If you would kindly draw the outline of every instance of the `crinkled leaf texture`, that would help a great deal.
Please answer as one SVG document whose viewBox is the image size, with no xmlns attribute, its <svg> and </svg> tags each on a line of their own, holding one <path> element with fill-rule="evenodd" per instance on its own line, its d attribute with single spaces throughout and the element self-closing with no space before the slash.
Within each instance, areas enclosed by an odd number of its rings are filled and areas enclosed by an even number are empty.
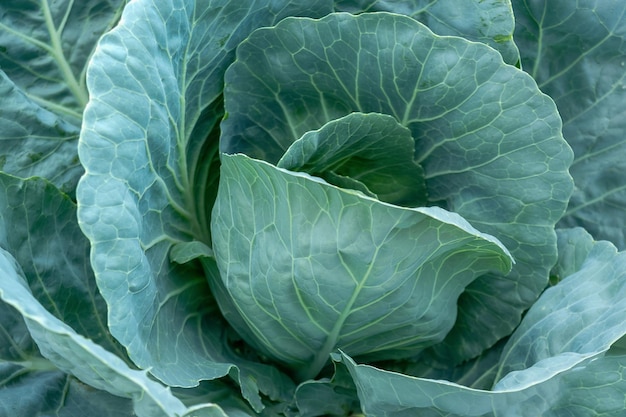
<svg viewBox="0 0 626 417">
<path fill-rule="evenodd" d="M 559 262 L 569 263 L 572 250 L 585 256 L 577 269 L 555 286 L 547 289 L 529 311 L 504 348 L 500 364 L 500 379 L 491 391 L 471 389 L 464 386 L 445 381 L 412 377 L 363 365 L 358 365 L 344 353 L 343 360 L 355 380 L 363 410 L 367 414 L 385 416 L 406 416 L 410 415 L 443 416 L 578 416 L 588 415 L 591 409 L 596 416 L 622 416 L 624 411 L 624 393 L 626 389 L 626 358 L 619 346 L 610 347 L 621 342 L 626 334 L 626 252 L 618 253 L 613 245 L 606 241 L 594 242 L 589 234 L 581 229 L 559 231 L 562 257 Z"/>
<path fill-rule="evenodd" d="M 406 208 L 384 203 L 355 191 L 342 189 L 304 173 L 295 173 L 240 154 L 222 156 L 220 187 L 212 218 L 213 248 L 224 289 L 243 320 L 233 323 L 250 343 L 271 357 L 293 369 L 299 380 L 314 378 L 330 359 L 330 353 L 340 348 L 352 355 L 381 359 L 396 359 L 417 354 L 424 348 L 442 340 L 454 323 L 457 298 L 468 284 L 487 271 L 507 272 L 513 263 L 507 250 L 493 237 L 480 233 L 458 215 L 439 208 Z"/>
<path fill-rule="evenodd" d="M 263 407 L 258 389 L 272 397 L 286 400 L 294 385 L 275 368 L 242 360 L 229 347 L 226 337 L 227 329 L 210 294 L 204 273 L 197 263 L 180 264 L 170 263 L 169 253 L 174 244 L 196 240 L 210 244 L 204 195 L 212 192 L 209 164 L 214 160 L 210 151 L 218 145 L 206 140 L 223 112 L 220 105 L 224 69 L 234 58 L 234 48 L 258 25 L 270 25 L 285 15 L 324 15 L 332 9 L 330 1 L 235 1 L 168 2 L 137 0 L 127 4 L 118 26 L 102 38 L 90 64 L 87 79 L 91 99 L 86 107 L 79 145 L 79 154 L 86 171 L 77 190 L 79 224 L 92 245 L 91 259 L 98 286 L 108 305 L 110 331 L 127 349 L 134 362 L 171 386 L 196 386 L 199 381 L 230 375 L 242 386 L 243 394 L 259 412 Z"/>
<path fill-rule="evenodd" d="M 423 23 L 436 33 L 440 35 L 447 35 L 460 36 L 470 40 L 484 43 L 498 50 L 502 55 L 505 62 L 514 65 L 519 62 L 519 53 L 513 39 L 513 34 L 515 22 L 510 0 L 472 1 L 458 0 L 338 0 L 334 2 L 337 10 L 353 13 L 384 11 L 407 15 Z"/>
<path fill-rule="evenodd" d="M 37 344 L 42 355 L 61 370 L 73 375 L 90 386 L 116 395 L 133 399 L 135 414 L 140 417 L 174 417 L 183 415 L 188 409 L 170 393 L 168 389 L 149 378 L 146 372 L 133 370 L 121 359 L 98 345 L 78 334 L 71 328 L 48 312 L 33 296 L 29 290 L 20 268 L 13 257 L 6 251 L 0 248 L 0 269 L 3 279 L 0 285 L 0 298 L 20 312 L 31 335 Z M 225 416 L 217 406 L 211 406 L 215 416 Z"/>
<path fill-rule="evenodd" d="M 16 2 L 1 2 L 0 7 L 0 46 L 0 67 L 16 85 L 37 103 L 79 126 L 83 109 L 88 100 L 85 78 L 87 63 L 100 36 L 115 24 L 124 5 L 125 0 L 85 0 L 81 1 L 65 0 L 52 1 L 48 0 L 37 1 L 27 0 Z"/>
<path fill-rule="evenodd" d="M 561 134 L 561 121 L 553 100 L 541 93 L 529 75 L 504 63 L 498 53 L 485 45 L 454 37 L 437 36 L 422 24 L 408 17 L 389 13 L 367 13 L 357 16 L 338 12 L 321 19 L 287 18 L 274 27 L 256 30 L 237 48 L 237 59 L 226 72 L 225 105 L 228 116 L 222 123 L 221 150 L 226 153 L 239 153 L 276 163 L 294 141 L 334 120 L 355 112 L 388 114 L 409 129 L 415 142 L 415 160 L 423 168 L 429 202 L 460 214 L 479 230 L 496 236 L 511 252 L 516 262 L 511 274 L 488 274 L 474 281 L 460 298 L 458 319 L 448 338 L 431 352 L 443 361 L 458 363 L 477 355 L 513 330 L 526 310 L 546 286 L 550 269 L 556 260 L 556 239 L 553 227 L 563 213 L 572 190 L 572 180 L 567 171 L 573 154 Z"/>
<path fill-rule="evenodd" d="M 22 270 L 25 283 L 32 293 L 31 301 L 39 303 L 57 319 L 62 321 L 101 346 L 123 358 L 126 354 L 111 338 L 106 325 L 106 305 L 99 295 L 88 263 L 88 243 L 76 223 L 76 209 L 74 203 L 49 182 L 40 178 L 23 179 L 0 173 L 0 247 L 15 258 L 16 264 L 23 265 Z M 27 328 L 20 310 L 0 301 L 0 415 L 23 417 L 55 412 L 70 416 L 81 416 L 85 413 L 106 416 L 131 416 L 132 402 L 87 386 L 73 376 L 60 370 L 41 355 Z M 10 276 L 2 274 L 1 287 L 12 283 Z"/>
<path fill-rule="evenodd" d="M 569 0 L 542 1 L 532 0 L 514 0 L 513 4 L 517 16 L 515 37 L 520 49 L 523 67 L 535 78 L 541 89 L 554 99 L 563 119 L 563 135 L 573 149 L 575 158 L 570 170 L 576 185 L 565 216 L 559 223 L 560 227 L 582 226 L 593 234 L 596 239 L 610 240 L 621 250 L 626 249 L 626 150 L 624 135 L 626 127 L 626 3 L 621 1 Z"/>
<path fill-rule="evenodd" d="M 51 181 L 64 192 L 74 196 L 77 182 L 84 171 L 78 160 L 77 145 L 82 112 L 87 100 L 85 73 L 88 59 L 91 55 L 100 36 L 116 22 L 124 2 L 123 0 L 87 0 L 78 2 L 70 0 L 50 1 L 28 1 L 2 2 L 0 8 L 0 125 L 0 171 L 25 178 L 36 176 L 43 177 Z"/>
</svg>

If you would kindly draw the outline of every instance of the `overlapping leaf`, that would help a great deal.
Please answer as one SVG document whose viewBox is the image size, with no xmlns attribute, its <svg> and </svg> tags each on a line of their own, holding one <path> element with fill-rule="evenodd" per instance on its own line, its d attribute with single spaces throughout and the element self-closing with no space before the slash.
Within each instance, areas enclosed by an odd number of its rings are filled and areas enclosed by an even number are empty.
<svg viewBox="0 0 626 417">
<path fill-rule="evenodd" d="M 9 252 L 21 266 L 28 284 L 37 300 L 57 318 L 85 336 L 123 357 L 125 353 L 116 343 L 108 332 L 106 316 L 106 305 L 99 293 L 89 263 L 89 243 L 82 233 L 76 221 L 76 206 L 70 199 L 46 180 L 34 178 L 25 180 L 0 173 L 0 246 Z M 0 348 L 0 352 L 15 355 L 12 360 L 20 357 L 20 352 Z M 20 331 L 11 332 L 15 340 L 20 340 Z M 33 351 L 27 347 L 28 355 Z"/>
<path fill-rule="evenodd" d="M 88 259 L 88 244 L 76 222 L 76 208 L 69 198 L 44 179 L 24 180 L 0 173 L 0 247 L 9 252 L 21 264 L 26 283 L 33 293 L 21 302 L 40 303 L 58 319 L 78 330 L 85 336 L 123 357 L 126 353 L 111 339 L 106 323 L 106 307 L 97 290 Z M 86 391 L 73 376 L 66 374 L 42 357 L 25 324 L 21 312 L 2 302 L 0 306 L 0 359 L 3 363 L 0 372 L 1 389 L 0 410 L 6 410 L 7 415 L 24 417 L 51 410 L 61 410 L 68 415 L 82 415 L 72 410 L 73 405 L 85 412 L 103 413 L 102 406 L 105 401 L 111 410 L 130 415 L 131 405 L 105 392 L 92 389 Z M 11 274 L 2 276 L 1 287 L 11 284 Z"/>
<path fill-rule="evenodd" d="M 219 190 L 212 220 L 214 251 L 223 284 L 229 297 L 247 326 L 240 333 L 253 335 L 249 342 L 271 357 L 291 367 L 301 381 L 315 377 L 330 358 L 330 353 L 340 348 L 353 355 L 388 359 L 414 355 L 426 347 L 442 340 L 454 323 L 457 298 L 467 285 L 486 271 L 508 272 L 511 265 L 510 255 L 496 239 L 478 232 L 459 216 L 439 208 L 404 208 L 384 203 L 351 190 L 344 190 L 305 174 L 291 172 L 243 155 L 223 155 Z"/>
<path fill-rule="evenodd" d="M 343 188 L 354 188 L 375 196 L 380 200 L 398 205 L 411 206 L 424 205 L 427 200 L 423 168 L 413 160 L 414 141 L 408 129 L 402 126 L 392 116 L 374 113 L 370 114 L 354 113 L 342 118 L 329 122 L 317 131 L 308 132 L 292 144 L 277 164 L 278 167 L 294 171 L 306 172 L 324 179 Z"/>
<path fill-rule="evenodd" d="M 147 373 L 130 369 L 127 364 L 118 357 L 77 333 L 71 328 L 48 312 L 31 294 L 12 255 L 0 248 L 0 272 L 3 278 L 0 288 L 0 297 L 19 311 L 23 317 L 30 332 L 42 354 L 61 370 L 75 376 L 91 386 L 111 393 L 115 395 L 134 399 L 134 412 L 140 417 L 174 417 L 184 415 L 187 408 L 165 388 L 148 377 Z M 218 406 L 206 406 L 205 413 L 212 409 L 212 414 L 205 415 L 224 416 Z"/>
<path fill-rule="evenodd" d="M 256 27 L 271 24 L 285 15 L 327 13 L 332 8 L 328 1 L 304 2 L 225 1 L 165 2 L 137 0 L 128 4 L 117 27 L 103 37 L 91 62 L 87 78 L 91 99 L 86 109 L 79 146 L 80 156 L 87 173 L 77 191 L 81 227 L 92 243 L 92 262 L 99 287 L 109 306 L 109 326 L 113 335 L 127 348 L 130 356 L 139 367 L 150 368 L 154 375 L 172 386 L 194 386 L 201 380 L 231 375 L 242 386 L 244 395 L 259 412 L 263 407 L 256 384 L 266 393 L 290 391 L 289 381 L 274 368 L 261 364 L 233 365 L 238 359 L 226 343 L 224 322 L 217 315 L 202 269 L 195 263 L 182 265 L 170 263 L 169 253 L 174 244 L 196 240 L 209 244 L 205 194 L 215 192 L 204 185 L 212 183 L 210 164 L 215 160 L 214 143 L 206 139 L 223 113 L 219 105 L 225 67 L 233 60 L 234 48 Z"/>
<path fill-rule="evenodd" d="M 500 239 L 511 252 L 517 263 L 508 276 L 490 274 L 475 281 L 461 297 L 458 322 L 445 343 L 434 353 L 448 362 L 459 362 L 477 355 L 513 330 L 522 315 L 545 287 L 550 269 L 556 259 L 554 225 L 563 213 L 572 189 L 572 182 L 567 170 L 572 158 L 571 151 L 561 136 L 561 122 L 554 103 L 539 91 L 534 81 L 517 68 L 504 64 L 500 55 L 487 46 L 456 38 L 438 36 L 411 18 L 387 13 L 368 13 L 357 16 L 339 13 L 317 21 L 308 19 L 286 19 L 274 27 L 257 30 L 237 49 L 237 60 L 226 73 L 225 106 L 229 116 L 222 122 L 221 148 L 226 153 L 240 152 L 275 163 L 292 143 L 308 131 L 318 129 L 326 123 L 355 111 L 389 114 L 410 130 L 416 144 L 415 159 L 424 169 L 429 202 L 459 213 L 475 227 Z"/>
<path fill-rule="evenodd" d="M 513 40 L 514 20 L 512 8 L 509 0 L 470 1 L 464 0 L 392 0 L 336 0 L 336 10 L 354 13 L 382 11 L 404 14 L 410 16 L 426 25 L 437 34 L 459 36 L 487 44 L 499 51 L 507 63 L 514 65 L 519 61 L 519 53 Z"/>
<path fill-rule="evenodd" d="M 87 61 L 100 35 L 117 21 L 123 1 L 116 0 L 105 3 L 98 1 L 28 1 L 0 3 L 0 127 L 0 170 L 21 177 L 40 176 L 50 180 L 63 191 L 73 196 L 79 178 L 83 171 L 77 156 L 77 141 L 83 108 L 87 101 L 87 93 L 84 79 Z M 97 4 L 100 11 L 96 14 L 90 13 Z"/>
<path fill-rule="evenodd" d="M 25 0 L 17 2 L 3 2 L 0 6 L 0 67 L 17 86 L 25 91 L 28 96 L 43 106 L 79 125 L 83 108 L 88 100 L 85 78 L 87 64 L 98 38 L 116 23 L 125 0 L 88 0 L 79 2 L 71 0 L 54 1 L 46 0 Z"/>
<path fill-rule="evenodd" d="M 427 416 L 538 416 L 587 415 L 591 409 L 596 416 L 621 416 L 624 410 L 623 394 L 626 390 L 626 357 L 619 348 L 614 350 L 610 347 L 626 335 L 626 323 L 623 319 L 626 309 L 626 253 L 618 253 L 613 245 L 607 242 L 593 242 L 591 236 L 584 231 L 561 231 L 561 253 L 565 255 L 560 261 L 568 264 L 573 246 L 579 254 L 587 253 L 577 269 L 555 286 L 547 290 L 533 306 L 505 346 L 500 366 L 500 379 L 491 391 L 471 389 L 465 386 L 439 380 L 416 378 L 357 364 L 345 354 L 343 360 L 355 380 L 365 414 L 387 416 L 403 416 L 417 413 Z"/>
<path fill-rule="evenodd" d="M 514 0 L 513 4 L 516 12 L 516 41 L 519 45 L 523 66 L 537 81 L 541 89 L 554 99 L 563 119 L 563 135 L 574 150 L 575 158 L 570 171 L 574 178 L 576 187 L 565 216 L 559 225 L 563 227 L 583 226 L 598 239 L 610 240 L 620 249 L 626 249 L 626 157 L 626 142 L 623 135 L 626 130 L 626 3 L 614 1 L 578 0 L 539 1 L 535 0 Z"/>
</svg>

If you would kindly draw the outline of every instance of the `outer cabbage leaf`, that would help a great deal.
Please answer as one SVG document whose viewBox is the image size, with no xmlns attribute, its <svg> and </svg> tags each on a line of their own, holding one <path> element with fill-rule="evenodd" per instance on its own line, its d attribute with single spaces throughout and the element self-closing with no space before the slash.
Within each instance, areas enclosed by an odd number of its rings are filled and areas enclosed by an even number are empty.
<svg viewBox="0 0 626 417">
<path fill-rule="evenodd" d="M 244 396 L 258 412 L 264 407 L 257 390 L 279 396 L 293 389 L 292 383 L 273 367 L 243 361 L 227 344 L 225 323 L 219 316 L 201 268 L 196 262 L 182 265 L 169 262 L 169 252 L 175 244 L 197 240 L 210 245 L 205 195 L 216 192 L 209 187 L 217 143 L 212 141 L 215 124 L 223 113 L 220 104 L 224 69 L 234 58 L 234 47 L 259 25 L 270 25 L 285 15 L 315 15 L 327 13 L 332 7 L 329 1 L 303 2 L 226 1 L 170 2 L 138 0 L 128 3 L 117 27 L 102 38 L 90 64 L 86 79 L 91 97 L 85 112 L 78 152 L 86 171 L 77 191 L 79 223 L 92 244 L 91 258 L 98 285 L 109 307 L 109 325 L 111 332 L 127 349 L 132 360 L 141 368 L 149 368 L 152 374 L 172 386 L 196 386 L 200 380 L 231 375 L 242 387 Z"/>
<path fill-rule="evenodd" d="M 17 86 L 25 91 L 28 96 L 43 106 L 79 125 L 82 111 L 88 100 L 85 78 L 87 63 L 100 36 L 116 23 L 125 0 L 86 0 L 82 1 L 66 0 L 57 1 L 43 0 L 26 0 L 17 2 L 1 2 L 0 7 L 0 67 Z"/>
<path fill-rule="evenodd" d="M 226 154 L 239 152 L 275 163 L 292 143 L 307 132 L 354 111 L 393 115 L 400 124 L 409 128 L 416 143 L 415 159 L 424 168 L 429 202 L 460 214 L 479 230 L 497 237 L 511 252 L 517 262 L 508 276 L 490 274 L 473 282 L 459 300 L 460 310 L 457 323 L 446 340 L 434 353 L 444 362 L 460 362 L 477 355 L 513 330 L 526 310 L 546 286 L 550 269 L 556 260 L 556 241 L 554 225 L 563 213 L 572 190 L 572 181 L 567 171 L 573 155 L 560 133 L 561 123 L 554 103 L 539 91 L 531 77 L 514 67 L 504 64 L 499 54 L 489 47 L 454 37 L 440 37 L 409 17 L 385 13 L 367 13 L 362 15 L 334 14 L 319 20 L 293 18 L 284 20 L 273 28 L 258 29 L 238 47 L 236 60 L 226 73 L 225 104 L 228 116 L 222 123 L 221 148 Z"/>
<path fill-rule="evenodd" d="M 302 381 L 315 377 L 329 360 L 332 352 L 340 348 L 353 355 L 389 359 L 410 356 L 443 339 L 454 323 L 457 298 L 467 285 L 486 271 L 508 272 L 512 261 L 508 252 L 497 240 L 474 229 L 461 217 L 437 207 L 425 208 L 405 208 L 384 203 L 355 191 L 338 188 L 307 174 L 291 172 L 243 155 L 223 155 L 219 191 L 212 218 L 213 248 L 224 288 L 247 327 L 241 329 L 239 320 L 233 324 L 259 350 L 293 369 L 296 378 Z"/>
<path fill-rule="evenodd" d="M 87 337 L 121 357 L 125 356 L 124 350 L 117 344 L 108 332 L 105 303 L 98 291 L 89 262 L 89 243 L 82 233 L 76 221 L 76 206 L 69 198 L 46 180 L 34 178 L 25 180 L 0 173 L 0 246 L 10 253 L 22 267 L 25 277 L 34 297 L 57 318 Z M 11 332 L 14 342 L 0 348 L 0 352 L 5 359 L 23 361 L 34 352 L 25 332 L 17 329 Z M 7 324 L 3 315 L 2 325 Z"/>
<path fill-rule="evenodd" d="M 487 1 L 465 0 L 360 0 L 337 0 L 336 5 L 336 10 L 354 13 L 382 11 L 398 13 L 410 16 L 426 25 L 437 34 L 460 36 L 475 41 L 484 43 L 494 48 L 500 52 L 507 63 L 514 65 L 519 62 L 519 53 L 513 39 L 514 25 L 514 18 L 510 0 L 491 0 Z"/>
<path fill-rule="evenodd" d="M 24 276 L 34 298 L 56 317 L 121 357 L 125 357 L 125 353 L 111 338 L 106 325 L 106 305 L 97 290 L 88 260 L 88 243 L 76 223 L 76 208 L 69 198 L 43 179 L 24 180 L 0 173 L 0 246 L 12 254 L 23 267 Z M 67 416 L 88 414 L 130 416 L 133 408 L 129 401 L 92 388 L 88 389 L 74 377 L 59 370 L 41 355 L 30 334 L 19 311 L 0 301 L 0 380 L 2 384 L 0 391 L 0 415 L 24 417 L 60 410 Z M 10 277 L 2 275 L 2 283 L 10 282 Z"/>
<path fill-rule="evenodd" d="M 587 255 L 577 270 L 553 287 L 547 289 L 529 311 L 504 348 L 499 370 L 501 378 L 491 391 L 473 389 L 446 381 L 411 377 L 356 363 L 344 354 L 343 360 L 355 380 L 364 413 L 368 415 L 393 416 L 423 415 L 428 416 L 564 416 L 588 416 L 591 409 L 595 416 L 622 416 L 624 409 L 624 393 L 626 389 L 626 358 L 619 346 L 612 350 L 611 345 L 622 343 L 626 334 L 626 253 L 618 253 L 613 245 L 606 241 L 594 242 L 589 234 L 575 230 L 560 232 L 560 251 L 564 255 L 559 262 L 569 262 L 572 246 L 581 254 L 586 251 Z"/>
<path fill-rule="evenodd" d="M 565 227 L 582 226 L 593 234 L 596 239 L 610 240 L 620 249 L 626 249 L 626 143 L 624 136 L 626 127 L 626 3 L 617 1 L 577 0 L 538 1 L 534 0 L 513 0 L 516 16 L 516 40 L 520 48 L 523 66 L 537 81 L 541 89 L 554 99 L 563 119 L 563 135 L 574 150 L 575 159 L 570 170 L 575 182 L 575 189 L 566 213 L 558 226 Z"/>
<path fill-rule="evenodd" d="M 83 108 L 87 101 L 85 82 L 86 64 L 101 34 L 116 22 L 124 2 L 120 0 L 103 1 L 95 0 L 79 1 L 26 1 L 1 3 L 0 8 L 0 98 L 0 170 L 21 177 L 40 176 L 50 180 L 63 191 L 73 195 L 79 178 L 83 171 L 78 161 L 77 142 Z"/>
<path fill-rule="evenodd" d="M 0 248 L 0 271 L 3 277 L 0 287 L 0 297 L 19 311 L 22 315 L 31 334 L 42 354 L 60 369 L 75 376 L 91 386 L 116 395 L 134 399 L 134 413 L 140 417 L 176 417 L 185 414 L 187 408 L 170 393 L 168 389 L 150 379 L 146 372 L 130 369 L 126 363 L 118 357 L 77 333 L 71 328 L 48 312 L 31 294 L 15 260 L 8 252 Z M 214 416 L 225 416 L 217 406 L 212 406 Z"/>
<path fill-rule="evenodd" d="M 592 236 L 581 228 L 571 230 L 560 230 L 559 264 L 567 264 L 572 260 L 571 251 L 577 252 L 579 267 L 556 285 L 547 289 L 539 300 L 528 312 L 519 327 L 508 341 L 501 358 L 499 373 L 500 377 L 521 369 L 525 369 L 540 361 L 557 355 L 564 352 L 574 352 L 586 355 L 604 353 L 615 342 L 626 334 L 626 323 L 624 316 L 626 309 L 626 252 L 618 253 L 614 245 L 606 241 L 594 242 Z M 569 270 L 561 268 L 567 272 L 574 268 L 568 264 Z M 497 386 L 506 384 L 501 380 Z"/>
<path fill-rule="evenodd" d="M 33 367 L 42 363 L 32 362 L 18 365 L 5 363 L 0 366 L 0 379 L 3 383 L 0 392 L 0 416 L 20 417 L 45 416 L 81 417 L 86 415 L 102 417 L 131 417 L 136 416 L 133 411 L 132 401 L 127 398 L 114 396 L 104 391 L 97 390 L 81 382 L 74 377 L 56 369 L 51 363 L 47 366 L 55 370 L 47 370 L 42 367 L 33 372 Z"/>
<path fill-rule="evenodd" d="M 353 188 L 351 181 L 356 181 L 380 200 L 398 205 L 417 206 L 426 204 L 426 194 L 423 168 L 413 160 L 414 141 L 408 129 L 400 125 L 392 116 L 373 113 L 371 114 L 353 113 L 347 116 L 327 123 L 317 131 L 308 132 L 290 146 L 277 164 L 278 167 L 293 171 L 305 172 L 323 178 L 329 182 L 344 188 Z M 363 190 L 357 185 L 356 189 Z"/>
</svg>

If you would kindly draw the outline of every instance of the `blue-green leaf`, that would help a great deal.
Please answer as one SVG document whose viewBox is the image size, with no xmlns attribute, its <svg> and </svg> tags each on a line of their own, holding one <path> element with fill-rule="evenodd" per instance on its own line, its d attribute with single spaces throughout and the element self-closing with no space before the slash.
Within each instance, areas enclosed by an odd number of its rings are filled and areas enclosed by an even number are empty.
<svg viewBox="0 0 626 417">
<path fill-rule="evenodd" d="M 327 123 L 317 131 L 308 132 L 293 143 L 277 163 L 277 167 L 304 172 L 323 178 L 329 182 L 344 188 L 354 188 L 350 181 L 357 181 L 366 191 L 374 194 L 379 200 L 398 205 L 411 206 L 424 205 L 427 200 L 423 168 L 413 160 L 415 143 L 408 129 L 400 125 L 392 116 L 374 113 L 352 113 L 344 117 Z M 356 189 L 362 190 L 358 185 Z"/>
<path fill-rule="evenodd" d="M 415 355 L 426 347 L 442 340 L 454 323 L 457 298 L 467 285 L 486 271 L 509 271 L 512 260 L 508 252 L 495 238 L 477 231 L 458 215 L 439 208 L 405 208 L 384 203 L 355 191 L 340 189 L 308 174 L 291 172 L 243 155 L 224 155 L 218 195 L 212 218 L 213 248 L 223 285 L 246 326 L 241 328 L 241 321 L 232 323 L 251 344 L 269 356 L 292 368 L 298 379 L 305 380 L 316 376 L 329 359 L 330 353 L 340 348 L 352 355 L 381 359 L 398 358 Z"/>
<path fill-rule="evenodd" d="M 0 379 L 2 388 L 0 390 L 0 415 L 14 417 L 51 416 L 76 417 L 92 416 L 105 417 L 132 417 L 137 415 L 133 412 L 133 402 L 127 398 L 115 396 L 87 385 L 72 376 L 57 369 L 49 362 L 48 367 L 55 370 L 46 370 L 33 362 L 18 365 L 5 363 L 0 364 Z"/>
<path fill-rule="evenodd" d="M 26 180 L 0 173 L 0 246 L 12 254 L 23 267 L 24 277 L 33 297 L 57 318 L 121 357 L 125 357 L 125 353 L 113 340 L 106 325 L 106 305 L 97 290 L 88 259 L 88 244 L 76 222 L 76 208 L 72 201 L 47 181 L 35 178 Z M 129 401 L 86 386 L 41 357 L 39 350 L 32 339 L 20 311 L 0 301 L 0 387 L 0 415 L 25 417 L 58 410 L 68 416 L 80 416 L 89 413 L 106 416 L 130 416 L 133 410 Z M 3 282 L 11 280 L 3 275 Z"/>
<path fill-rule="evenodd" d="M 562 416 L 622 416 L 624 409 L 624 393 L 626 389 L 626 357 L 620 347 L 626 334 L 626 253 L 616 251 L 615 246 L 605 241 L 593 242 L 590 235 L 579 230 L 560 231 L 560 262 L 569 262 L 573 246 L 584 259 L 579 267 L 556 285 L 546 290 L 528 312 L 519 326 L 504 346 L 499 366 L 498 380 L 491 390 L 479 390 L 446 381 L 412 377 L 364 365 L 358 365 L 344 353 L 343 360 L 355 380 L 365 415 L 401 416 L 418 413 L 427 416 Z"/>
<path fill-rule="evenodd" d="M 494 48 L 500 52 L 507 63 L 514 65 L 519 62 L 519 53 L 513 40 L 514 24 L 514 18 L 510 0 L 491 0 L 487 1 L 465 0 L 370 0 L 336 0 L 336 9 L 353 13 L 384 11 L 407 15 L 427 25 L 431 30 L 440 35 L 460 36 L 475 41 L 484 43 Z"/>
<path fill-rule="evenodd" d="M 512 332 L 524 312 L 546 286 L 550 269 L 556 260 L 556 238 L 553 228 L 565 210 L 573 185 L 567 169 L 572 159 L 571 150 L 562 138 L 560 117 L 552 100 L 540 92 L 532 78 L 519 69 L 505 64 L 499 54 L 487 46 L 455 37 L 437 36 L 423 25 L 408 17 L 386 13 L 367 13 L 357 16 L 339 12 L 321 19 L 288 18 L 272 28 L 259 29 L 238 47 L 236 60 L 226 73 L 225 106 L 229 116 L 222 122 L 221 149 L 227 153 L 241 153 L 275 163 L 295 140 L 330 121 L 356 111 L 389 114 L 410 130 L 416 144 L 415 159 L 424 168 L 429 204 L 442 206 L 461 215 L 479 230 L 497 237 L 511 252 L 517 263 L 509 275 L 489 274 L 474 281 L 460 299 L 458 321 L 446 341 L 432 353 L 444 361 L 458 363 L 476 356 Z"/>
<path fill-rule="evenodd" d="M 0 7 L 0 67 L 16 85 L 26 93 L 33 101 L 79 125 L 82 112 L 88 100 L 88 94 L 85 83 L 87 63 L 100 36 L 116 23 L 125 0 L 85 0 L 81 1 L 67 0 L 54 1 L 46 0 L 24 0 L 17 2 L 1 2 Z"/>
<path fill-rule="evenodd" d="M 150 379 L 146 372 L 131 369 L 123 360 L 89 340 L 78 334 L 71 328 L 48 312 L 32 295 L 15 260 L 8 252 L 0 248 L 0 269 L 3 279 L 0 283 L 0 297 L 21 313 L 32 336 L 43 355 L 62 371 L 69 373 L 91 386 L 108 392 L 115 395 L 133 399 L 135 414 L 140 417 L 174 417 L 182 415 L 186 412 L 186 407 L 170 393 L 168 389 Z"/>
<path fill-rule="evenodd" d="M 612 241 L 619 249 L 626 249 L 626 145 L 624 138 L 626 123 L 626 3 L 621 1 L 569 0 L 540 1 L 536 0 L 515 0 L 513 3 L 517 19 L 515 37 L 520 49 L 523 67 L 536 79 L 541 89 L 554 99 L 563 119 L 563 135 L 574 150 L 575 158 L 570 170 L 576 186 L 564 218 L 559 223 L 560 227 L 583 226 L 596 238 Z"/>
<path fill-rule="evenodd" d="M 0 173 L 0 246 L 10 253 L 22 267 L 25 277 L 34 297 L 54 316 L 85 336 L 121 357 L 126 355 L 108 332 L 106 304 L 98 291 L 89 261 L 89 243 L 82 233 L 76 221 L 76 205 L 48 181 L 39 178 L 23 179 Z M 20 340 L 18 334 L 14 334 L 15 343 L 24 344 L 24 355 L 33 354 L 26 340 Z M 22 355 L 20 347 L 12 346 L 10 360 L 16 360 Z M 0 352 L 6 353 L 1 347 Z"/>
<path fill-rule="evenodd" d="M 89 66 L 87 81 L 91 97 L 85 112 L 78 152 L 86 171 L 77 191 L 79 223 L 92 244 L 91 258 L 98 285 L 109 307 L 109 325 L 111 332 L 127 349 L 132 360 L 169 385 L 191 387 L 203 380 L 230 375 L 242 388 L 244 397 L 249 400 L 257 412 L 264 407 L 258 391 L 279 397 L 293 389 L 293 383 L 272 366 L 242 360 L 227 344 L 228 330 L 210 293 L 204 273 L 198 262 L 179 264 L 170 262 L 170 250 L 179 243 L 197 241 L 210 245 L 208 220 L 211 201 L 207 196 L 215 192 L 214 164 L 217 157 L 213 129 L 223 114 L 220 97 L 223 86 L 223 73 L 234 57 L 234 48 L 253 30 L 262 25 L 271 25 L 288 14 L 322 15 L 333 9 L 330 1 L 249 1 L 205 0 L 196 2 L 136 0 L 127 5 L 118 26 L 102 38 Z"/>
<path fill-rule="evenodd" d="M 64 192 L 73 194 L 83 170 L 78 160 L 77 145 L 79 129 L 78 125 L 68 122 L 56 114 L 45 109 L 30 98 L 21 90 L 0 69 L 0 126 L 0 171 L 24 178 L 35 176 L 43 177 L 51 181 Z"/>
<path fill-rule="evenodd" d="M 508 341 L 501 358 L 499 373 L 500 377 L 521 369 L 527 368 L 538 362 L 566 352 L 573 352 L 586 355 L 596 355 L 606 352 L 612 344 L 626 334 L 626 322 L 623 317 L 626 312 L 626 252 L 618 253 L 614 245 L 606 241 L 594 242 L 590 234 L 580 229 L 559 231 L 560 239 L 559 264 L 565 264 L 571 261 L 571 246 L 573 241 L 581 260 L 577 261 L 579 267 L 568 265 L 569 269 L 560 268 L 570 274 L 554 286 L 546 290 L 538 301 L 531 308 L 518 328 Z M 505 384 L 501 380 L 498 385 Z"/>
</svg>

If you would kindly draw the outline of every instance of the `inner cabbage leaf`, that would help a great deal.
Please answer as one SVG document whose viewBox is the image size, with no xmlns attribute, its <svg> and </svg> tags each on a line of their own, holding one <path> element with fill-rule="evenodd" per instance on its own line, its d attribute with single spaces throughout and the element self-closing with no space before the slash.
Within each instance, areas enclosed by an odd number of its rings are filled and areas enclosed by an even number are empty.
<svg viewBox="0 0 626 417">
<path fill-rule="evenodd" d="M 227 307 L 235 308 L 241 319 L 232 323 L 249 342 L 267 355 L 292 368 L 298 380 L 314 378 L 328 361 L 330 353 L 339 348 L 351 355 L 385 359 L 413 356 L 424 348 L 442 340 L 454 323 L 457 298 L 469 283 L 487 271 L 509 272 L 512 261 L 508 251 L 493 237 L 479 232 L 458 215 L 439 208 L 406 208 L 384 203 L 356 191 L 342 189 L 304 173 L 295 173 L 240 154 L 223 156 L 219 190 L 212 217 L 213 247 L 223 286 L 229 295 Z"/>
<path fill-rule="evenodd" d="M 258 29 L 238 46 L 236 60 L 225 73 L 225 108 L 228 116 L 221 124 L 220 148 L 225 153 L 243 153 L 251 157 L 277 163 L 293 143 L 307 133 L 354 112 L 387 114 L 408 129 L 415 142 L 414 159 L 424 170 L 426 206 L 439 206 L 459 214 L 480 231 L 496 236 L 511 252 L 517 263 L 509 274 L 488 273 L 474 281 L 460 297 L 457 322 L 445 341 L 430 353 L 446 363 L 459 363 L 476 356 L 513 331 L 522 315 L 546 287 L 550 269 L 556 260 L 556 240 L 554 225 L 563 213 L 572 190 L 572 180 L 567 171 L 573 154 L 561 134 L 561 121 L 554 102 L 540 91 L 532 78 L 518 68 L 506 64 L 498 53 L 485 45 L 450 36 L 438 36 L 410 17 L 381 12 L 358 15 L 336 13 L 317 20 L 302 18 L 286 18 L 274 27 Z"/>
</svg>

